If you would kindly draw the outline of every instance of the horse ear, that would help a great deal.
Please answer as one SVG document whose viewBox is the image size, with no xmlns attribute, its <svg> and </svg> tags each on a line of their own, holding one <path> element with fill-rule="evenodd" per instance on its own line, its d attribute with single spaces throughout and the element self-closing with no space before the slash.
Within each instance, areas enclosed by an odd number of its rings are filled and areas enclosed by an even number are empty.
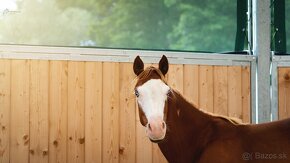
<svg viewBox="0 0 290 163">
<path fill-rule="evenodd" d="M 169 68 L 168 64 L 168 60 L 166 56 L 164 54 L 159 62 L 159 68 L 163 75 L 167 75 L 165 74 L 167 73 Z"/>
<path fill-rule="evenodd" d="M 144 64 L 140 57 L 138 56 L 137 56 L 134 61 L 133 68 L 134 72 L 137 76 L 142 72 L 144 71 Z"/>
</svg>

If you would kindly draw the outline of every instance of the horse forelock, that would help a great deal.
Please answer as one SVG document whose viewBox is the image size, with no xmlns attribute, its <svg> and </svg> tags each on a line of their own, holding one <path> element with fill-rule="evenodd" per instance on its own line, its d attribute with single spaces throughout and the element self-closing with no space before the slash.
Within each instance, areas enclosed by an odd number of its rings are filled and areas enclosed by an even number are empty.
<svg viewBox="0 0 290 163">
<path fill-rule="evenodd" d="M 152 79 L 161 79 L 166 85 L 167 83 L 167 82 L 164 75 L 162 73 L 160 69 L 159 71 L 159 69 L 152 66 L 151 66 L 149 67 L 148 67 L 135 78 L 136 82 L 135 86 L 138 86 L 143 84 L 149 80 Z"/>
</svg>

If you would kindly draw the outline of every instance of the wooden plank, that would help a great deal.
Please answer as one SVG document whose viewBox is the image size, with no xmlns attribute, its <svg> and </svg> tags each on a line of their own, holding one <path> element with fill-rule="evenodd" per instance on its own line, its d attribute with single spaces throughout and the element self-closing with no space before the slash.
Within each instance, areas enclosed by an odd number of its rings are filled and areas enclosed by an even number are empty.
<svg viewBox="0 0 290 163">
<path fill-rule="evenodd" d="M 200 65 L 199 78 L 200 79 L 199 86 L 199 105 L 202 110 L 205 110 L 209 112 L 213 112 L 213 102 L 214 104 L 213 97 L 213 66 L 208 66 L 202 65 L 201 67 Z"/>
<path fill-rule="evenodd" d="M 279 68 L 278 71 L 278 82 L 279 80 L 278 89 L 278 99 L 279 115 L 279 119 L 284 119 L 290 117 L 290 80 L 290 69 L 289 67 L 285 68 L 287 67 L 283 68 Z"/>
<path fill-rule="evenodd" d="M 29 72 L 30 62 L 27 60 L 12 60 L 11 63 L 11 117 L 10 121 L 11 125 L 10 152 L 11 155 L 10 162 L 15 163 L 29 163 Z"/>
<path fill-rule="evenodd" d="M 9 151 L 10 131 L 10 94 L 11 96 L 10 87 L 10 81 L 11 73 L 10 64 L 10 60 L 0 60 L 0 109 L 0 158 L 0 162 L 3 163 L 8 163 L 10 159 L 9 156 L 10 155 Z"/>
<path fill-rule="evenodd" d="M 67 130 L 68 98 L 68 61 L 50 61 L 50 69 L 49 82 L 50 86 L 49 97 L 49 151 L 49 163 L 67 163 Z"/>
<path fill-rule="evenodd" d="M 30 147 L 29 145 L 30 151 L 30 163 L 38 163 L 42 162 L 44 163 L 48 162 L 48 79 L 48 61 L 35 60 L 31 60 L 30 63 Z"/>
<path fill-rule="evenodd" d="M 108 163 L 115 163 L 119 161 L 119 105 L 119 93 L 120 95 L 119 88 L 119 63 L 114 63 L 104 62 L 103 65 L 103 120 L 103 148 L 102 146 L 103 152 L 102 161 Z"/>
<path fill-rule="evenodd" d="M 149 139 L 145 134 L 145 130 L 144 126 L 141 125 L 139 116 L 138 112 L 138 108 L 136 103 L 136 162 L 139 163 L 151 163 L 153 159 L 153 149 L 152 144 Z"/>
<path fill-rule="evenodd" d="M 251 83 L 250 68 L 249 66 L 246 66 L 242 67 L 242 77 L 241 81 L 242 85 L 242 121 L 245 123 L 250 123 L 251 117 Z"/>
<path fill-rule="evenodd" d="M 233 66 L 228 68 L 228 115 L 231 117 L 235 117 L 241 119 L 243 118 L 242 113 L 242 83 L 241 85 L 242 77 L 242 71 L 241 66 Z"/>
<path fill-rule="evenodd" d="M 183 93 L 183 65 L 170 65 L 169 71 L 167 77 L 168 75 L 168 83 L 171 88 L 175 89 L 181 93 Z"/>
<path fill-rule="evenodd" d="M 153 158 L 152 163 L 166 163 L 168 162 L 162 153 L 159 147 L 158 148 L 158 144 L 154 143 L 153 144 L 153 151 L 152 149 L 153 154 Z"/>
<path fill-rule="evenodd" d="M 72 61 L 68 63 L 68 145 L 67 162 L 72 163 L 81 163 L 85 162 L 85 146 L 84 148 L 85 142 L 85 137 L 84 133 L 85 128 L 84 123 L 85 119 L 84 118 L 84 106 L 85 108 L 84 99 L 84 62 L 74 62 Z"/>
<path fill-rule="evenodd" d="M 228 113 L 228 80 L 227 71 L 228 67 L 226 66 L 214 66 L 214 113 L 221 115 L 227 115 Z"/>
<path fill-rule="evenodd" d="M 152 144 L 149 139 L 146 135 L 144 126 L 141 125 L 139 116 L 139 112 L 136 100 L 135 99 L 136 117 L 136 162 L 139 163 L 151 163 L 153 159 L 153 148 Z M 156 67 L 159 65 L 155 64 L 145 64 L 145 67 L 152 66 Z"/>
<path fill-rule="evenodd" d="M 286 116 L 284 115 L 287 115 L 287 110 L 288 112 L 286 105 L 286 90 L 287 90 L 285 86 L 286 85 L 285 81 L 285 77 L 287 73 L 287 70 L 284 68 L 278 68 L 278 99 L 278 116 L 279 114 L 278 118 L 281 119 L 285 119 Z"/>
<path fill-rule="evenodd" d="M 183 76 L 184 84 L 183 88 L 184 88 L 183 92 L 185 97 L 191 102 L 198 107 L 199 105 L 199 99 L 198 95 L 199 89 L 199 66 L 197 65 L 184 65 Z"/>
<path fill-rule="evenodd" d="M 132 69 L 133 65 L 130 63 L 123 63 L 121 64 L 120 65 L 120 122 L 119 126 L 120 130 L 120 135 L 119 160 L 120 163 L 135 163 L 136 161 L 136 127 L 136 122 L 135 118 L 136 114 L 135 107 L 135 98 L 133 92 L 133 85 L 132 81 L 134 80 L 135 76 L 135 74 L 131 71 L 127 71 Z"/>
<path fill-rule="evenodd" d="M 85 65 L 85 118 L 85 133 L 86 137 L 85 144 L 85 159 L 86 163 L 102 163 L 102 62 L 86 62 Z"/>
</svg>

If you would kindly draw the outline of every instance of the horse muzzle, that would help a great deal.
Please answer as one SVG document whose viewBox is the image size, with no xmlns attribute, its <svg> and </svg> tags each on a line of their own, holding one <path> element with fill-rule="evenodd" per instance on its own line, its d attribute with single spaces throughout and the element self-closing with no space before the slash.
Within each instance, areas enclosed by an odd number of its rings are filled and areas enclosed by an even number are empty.
<svg viewBox="0 0 290 163">
<path fill-rule="evenodd" d="M 151 141 L 152 142 L 157 143 L 163 140 L 165 136 L 166 132 L 166 123 L 162 120 L 153 120 L 155 121 L 148 122 L 146 126 L 146 131 L 147 135 Z"/>
</svg>

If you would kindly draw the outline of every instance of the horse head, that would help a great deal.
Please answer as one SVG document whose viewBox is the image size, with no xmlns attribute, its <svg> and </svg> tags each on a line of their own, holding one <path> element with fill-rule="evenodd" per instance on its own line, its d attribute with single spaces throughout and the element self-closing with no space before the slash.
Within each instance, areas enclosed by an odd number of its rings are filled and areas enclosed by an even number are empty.
<svg viewBox="0 0 290 163">
<path fill-rule="evenodd" d="M 167 99 L 171 92 L 170 88 L 167 84 L 165 80 L 165 76 L 168 71 L 168 62 L 167 57 L 163 55 L 163 56 L 159 62 L 159 67 L 157 68 L 151 66 L 145 69 L 144 68 L 144 64 L 140 57 L 138 56 L 135 58 L 133 68 L 134 72 L 137 76 L 137 82 L 135 86 L 135 95 L 137 100 L 139 112 L 140 121 L 143 126 L 146 127 L 146 131 L 147 135 L 152 142 L 158 142 L 164 139 L 166 132 L 166 128 L 167 109 L 168 111 L 167 104 Z"/>
</svg>

